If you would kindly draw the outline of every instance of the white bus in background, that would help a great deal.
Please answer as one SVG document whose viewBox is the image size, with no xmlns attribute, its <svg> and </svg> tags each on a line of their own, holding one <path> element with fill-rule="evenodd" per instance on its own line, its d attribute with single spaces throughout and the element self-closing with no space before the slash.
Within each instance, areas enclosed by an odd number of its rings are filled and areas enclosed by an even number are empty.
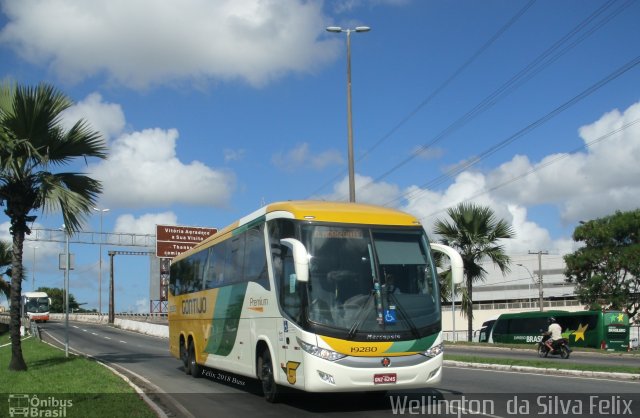
<svg viewBox="0 0 640 418">
<path fill-rule="evenodd" d="M 49 313 L 51 302 L 51 300 L 46 292 L 26 292 L 22 293 L 21 308 L 22 316 L 36 322 L 41 321 L 45 322 L 49 320 Z"/>
</svg>

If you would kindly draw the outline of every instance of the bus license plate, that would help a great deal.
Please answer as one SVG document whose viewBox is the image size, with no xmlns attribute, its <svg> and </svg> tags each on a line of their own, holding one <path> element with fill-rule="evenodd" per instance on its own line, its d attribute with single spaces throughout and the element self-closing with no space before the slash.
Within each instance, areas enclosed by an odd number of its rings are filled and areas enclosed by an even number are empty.
<svg viewBox="0 0 640 418">
<path fill-rule="evenodd" d="M 375 374 L 373 377 L 373 383 L 376 384 L 387 384 L 396 383 L 397 379 L 397 377 L 396 373 L 388 373 L 384 374 Z"/>
</svg>

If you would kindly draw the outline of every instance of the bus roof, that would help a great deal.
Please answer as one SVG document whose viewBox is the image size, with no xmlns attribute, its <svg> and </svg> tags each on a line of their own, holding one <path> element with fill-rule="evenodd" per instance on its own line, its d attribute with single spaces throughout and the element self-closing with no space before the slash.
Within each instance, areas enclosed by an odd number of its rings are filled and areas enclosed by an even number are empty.
<svg viewBox="0 0 640 418">
<path fill-rule="evenodd" d="M 284 218 L 313 221 L 375 225 L 406 226 L 421 226 L 417 218 L 404 212 L 395 209 L 373 205 L 356 203 L 303 200 L 294 200 L 272 203 L 265 206 L 229 225 L 191 249 L 180 254 L 173 259 L 177 261 L 195 252 L 200 248 L 214 242 L 224 240 L 229 233 L 238 228 L 262 219 L 269 219 Z"/>
<path fill-rule="evenodd" d="M 498 319 L 521 318 L 533 318 L 555 316 L 553 317 L 574 316 L 584 316 L 595 315 L 601 313 L 602 311 L 593 310 L 573 311 L 553 310 L 543 311 L 544 312 L 536 311 L 525 312 L 515 313 L 505 313 L 500 315 Z M 609 313 L 618 312 L 620 311 L 608 311 L 603 313 Z"/>
<path fill-rule="evenodd" d="M 348 223 L 411 226 L 420 225 L 419 221 L 414 217 L 404 212 L 390 208 L 372 205 L 356 203 L 301 200 L 303 201 L 289 201 L 273 203 L 265 207 L 267 213 L 282 211 L 291 213 L 294 219 L 322 221 L 325 222 L 341 222 Z"/>
<path fill-rule="evenodd" d="M 48 294 L 44 292 L 22 292 L 21 294 L 23 297 L 32 298 L 48 297 Z"/>
</svg>

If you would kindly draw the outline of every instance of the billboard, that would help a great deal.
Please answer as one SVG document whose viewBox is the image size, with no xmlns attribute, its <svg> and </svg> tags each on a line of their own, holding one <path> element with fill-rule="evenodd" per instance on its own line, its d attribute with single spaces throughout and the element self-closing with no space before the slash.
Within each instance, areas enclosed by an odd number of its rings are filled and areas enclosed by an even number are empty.
<svg viewBox="0 0 640 418">
<path fill-rule="evenodd" d="M 194 247 L 199 243 L 217 232 L 217 228 L 211 228 L 184 226 L 162 225 L 156 225 L 156 256 L 160 258 L 172 258 L 185 251 Z"/>
</svg>

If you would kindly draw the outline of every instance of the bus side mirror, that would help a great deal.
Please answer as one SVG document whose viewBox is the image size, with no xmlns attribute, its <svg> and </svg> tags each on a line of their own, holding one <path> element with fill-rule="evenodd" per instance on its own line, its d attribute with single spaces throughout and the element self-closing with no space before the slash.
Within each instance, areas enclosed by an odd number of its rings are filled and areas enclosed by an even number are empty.
<svg viewBox="0 0 640 418">
<path fill-rule="evenodd" d="M 294 267 L 297 281 L 302 282 L 308 282 L 309 274 L 309 261 L 308 254 L 304 245 L 299 241 L 295 239 L 291 238 L 285 238 L 280 240 L 281 244 L 291 249 L 293 255 L 294 263 Z"/>
<path fill-rule="evenodd" d="M 456 250 L 451 247 L 441 244 L 431 243 L 431 249 L 439 252 L 443 253 L 449 257 L 451 266 L 452 276 L 452 280 L 454 284 L 461 284 L 463 281 L 464 270 L 464 266 L 463 261 L 460 255 Z"/>
</svg>

